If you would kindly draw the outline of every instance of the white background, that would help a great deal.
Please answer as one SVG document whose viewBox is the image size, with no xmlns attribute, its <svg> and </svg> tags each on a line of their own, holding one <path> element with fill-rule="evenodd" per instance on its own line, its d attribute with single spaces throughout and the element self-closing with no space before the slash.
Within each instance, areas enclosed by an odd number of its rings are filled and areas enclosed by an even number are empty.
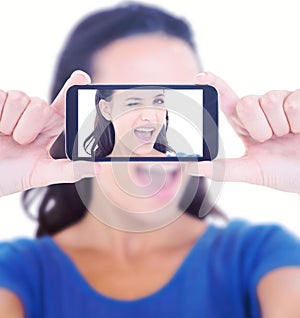
<svg viewBox="0 0 300 318">
<path fill-rule="evenodd" d="M 255 0 L 249 1 L 229 0 L 225 1 L 203 0 L 154 0 L 145 2 L 159 5 L 180 16 L 186 17 L 191 23 L 195 31 L 200 54 L 206 70 L 212 71 L 225 79 L 241 96 L 247 94 L 261 94 L 272 89 L 285 89 L 292 90 L 300 87 L 300 46 L 299 37 L 300 25 L 298 1 Z M 23 90 L 30 95 L 37 95 L 47 99 L 50 84 L 56 59 L 66 35 L 72 26 L 84 15 L 94 10 L 119 3 L 113 0 L 65 1 L 12 0 L 2 3 L 0 25 L 0 88 L 4 90 L 15 89 Z M 294 194 L 288 194 L 260 187 L 236 183 L 226 185 L 219 199 L 219 204 L 229 216 L 246 218 L 256 222 L 278 222 L 288 227 L 300 235 L 300 218 L 299 197 Z M 19 204 L 19 194 L 0 198 L 0 239 L 9 239 L 18 236 L 33 236 L 35 225 L 24 214 Z M 222 117 L 221 132 L 227 156 L 239 156 L 243 151 L 241 145 L 226 122 Z"/>
</svg>

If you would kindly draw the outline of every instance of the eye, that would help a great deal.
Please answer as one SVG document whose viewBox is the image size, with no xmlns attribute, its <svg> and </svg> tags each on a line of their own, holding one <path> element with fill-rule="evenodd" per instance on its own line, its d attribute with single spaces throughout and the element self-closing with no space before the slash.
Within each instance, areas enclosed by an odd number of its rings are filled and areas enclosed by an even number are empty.
<svg viewBox="0 0 300 318">
<path fill-rule="evenodd" d="M 141 105 L 141 103 L 136 101 L 131 101 L 133 102 L 128 102 L 126 105 L 126 106 L 131 107 L 136 107 Z"/>
<path fill-rule="evenodd" d="M 154 98 L 153 104 L 159 105 L 163 105 L 165 103 L 164 100 L 165 99 L 160 98 L 156 98 L 155 100 Z"/>
</svg>

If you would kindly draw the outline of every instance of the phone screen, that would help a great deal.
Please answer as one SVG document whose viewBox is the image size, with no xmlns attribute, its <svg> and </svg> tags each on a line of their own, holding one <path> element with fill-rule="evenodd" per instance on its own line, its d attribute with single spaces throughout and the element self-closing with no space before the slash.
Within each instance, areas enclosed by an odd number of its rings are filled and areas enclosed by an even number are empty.
<svg viewBox="0 0 300 318">
<path fill-rule="evenodd" d="M 122 160 L 172 161 L 176 160 L 191 161 L 212 160 L 218 153 L 218 93 L 212 86 L 199 85 L 85 85 L 71 87 L 67 92 L 66 115 L 66 152 L 68 157 L 73 160 L 86 160 L 101 161 Z"/>
</svg>

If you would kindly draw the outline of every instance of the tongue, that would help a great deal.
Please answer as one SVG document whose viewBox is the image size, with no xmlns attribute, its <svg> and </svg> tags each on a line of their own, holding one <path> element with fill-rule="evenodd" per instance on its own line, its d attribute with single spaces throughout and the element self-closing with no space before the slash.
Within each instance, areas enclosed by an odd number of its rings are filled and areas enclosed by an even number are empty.
<svg viewBox="0 0 300 318">
<path fill-rule="evenodd" d="M 139 170 L 138 173 L 139 184 L 143 187 L 143 193 L 146 197 L 150 197 L 154 196 L 159 199 L 165 198 L 169 200 L 175 195 L 177 187 L 177 182 L 173 182 L 175 181 L 173 174 L 166 171 L 157 172 L 151 171 L 147 171 Z"/>
<path fill-rule="evenodd" d="M 144 186 L 148 186 L 150 188 L 148 189 L 156 190 L 160 189 L 163 185 L 169 185 L 173 182 L 174 174 L 175 173 L 170 173 L 167 171 L 165 171 L 163 167 L 159 167 L 159 169 L 155 168 L 157 169 L 152 170 L 151 167 L 145 169 L 145 168 L 138 167 L 136 170 L 137 175 L 139 179 L 139 183 Z"/>
<path fill-rule="evenodd" d="M 152 135 L 151 131 L 142 131 L 136 130 L 134 131 L 136 136 L 140 139 L 145 141 L 149 141 L 150 140 Z"/>
</svg>

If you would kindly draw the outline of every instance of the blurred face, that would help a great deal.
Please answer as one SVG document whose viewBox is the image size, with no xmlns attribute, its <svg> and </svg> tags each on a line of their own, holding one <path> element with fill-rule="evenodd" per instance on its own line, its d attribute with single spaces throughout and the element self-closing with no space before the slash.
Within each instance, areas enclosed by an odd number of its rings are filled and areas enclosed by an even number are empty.
<svg viewBox="0 0 300 318">
<path fill-rule="evenodd" d="M 157 138 L 165 122 L 166 116 L 165 99 L 164 90 L 128 89 L 130 90 L 118 91 L 114 92 L 110 101 L 101 100 L 99 105 L 102 115 L 113 124 L 115 133 L 115 145 L 111 156 L 157 156 L 157 151 L 153 148 Z"/>
<path fill-rule="evenodd" d="M 195 76 L 200 70 L 198 61 L 192 49 L 182 40 L 160 34 L 151 34 L 127 37 L 113 42 L 97 52 L 93 58 L 93 72 L 92 77 L 94 83 L 149 84 L 172 83 L 194 83 Z M 131 212 L 176 211 L 181 197 L 188 179 L 183 173 L 182 165 L 177 162 L 164 163 L 160 162 L 132 162 L 128 163 L 118 162 L 101 164 L 101 175 L 97 181 L 97 185 L 110 204 L 124 211 Z M 114 96 L 110 109 L 110 114 L 120 142 L 124 135 L 129 134 L 136 143 L 132 146 L 142 153 L 153 148 L 154 140 L 165 121 L 165 110 L 162 106 L 163 91 L 150 91 L 143 96 L 135 91 L 124 95 Z"/>
</svg>

